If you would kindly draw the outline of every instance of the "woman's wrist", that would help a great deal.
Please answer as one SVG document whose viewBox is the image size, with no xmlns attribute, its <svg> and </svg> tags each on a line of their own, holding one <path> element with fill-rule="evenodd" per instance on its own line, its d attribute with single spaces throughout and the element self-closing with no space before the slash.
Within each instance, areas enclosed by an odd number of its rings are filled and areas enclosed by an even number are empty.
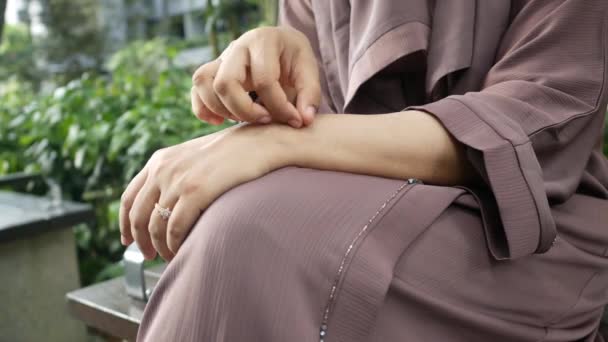
<svg viewBox="0 0 608 342">
<path fill-rule="evenodd" d="M 301 139 L 300 137 L 303 129 L 296 129 L 282 123 L 260 124 L 243 123 L 232 127 L 223 131 L 234 136 L 230 139 L 239 137 L 250 141 L 252 149 L 248 153 L 254 153 L 259 154 L 260 160 L 263 164 L 263 169 L 269 172 L 290 165 L 297 165 L 299 149 L 298 148 Z"/>
<path fill-rule="evenodd" d="M 299 165 L 302 158 L 302 144 L 307 143 L 303 137 L 307 133 L 308 127 L 297 129 L 287 125 L 276 123 L 278 124 L 258 125 L 253 125 L 262 132 L 260 136 L 261 146 L 267 152 L 267 157 L 270 168 L 274 170 L 287 166 L 295 165 Z"/>
<path fill-rule="evenodd" d="M 348 125 L 341 127 L 341 118 L 349 115 L 328 114 L 316 115 L 313 122 L 308 126 L 297 129 L 281 124 L 273 124 L 262 126 L 266 131 L 264 135 L 265 144 L 271 155 L 271 162 L 278 168 L 286 166 L 296 166 L 317 169 L 364 173 L 363 171 L 352 167 L 352 159 L 358 157 L 359 153 L 349 153 L 350 148 L 359 149 L 355 146 L 345 146 L 341 140 L 355 140 L 359 146 L 365 144 L 364 137 L 355 132 L 356 138 L 347 132 L 337 132 L 342 128 L 348 130 Z M 363 117 L 356 115 L 352 117 Z"/>
</svg>

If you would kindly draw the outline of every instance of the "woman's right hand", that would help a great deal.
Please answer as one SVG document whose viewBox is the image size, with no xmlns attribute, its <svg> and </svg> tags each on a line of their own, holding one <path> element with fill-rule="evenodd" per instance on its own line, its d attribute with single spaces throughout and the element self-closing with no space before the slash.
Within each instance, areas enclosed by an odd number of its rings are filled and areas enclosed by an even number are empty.
<svg viewBox="0 0 608 342">
<path fill-rule="evenodd" d="M 225 118 L 256 123 L 281 122 L 296 128 L 311 124 L 319 104 L 321 95 L 317 62 L 309 42 L 305 35 L 295 29 L 287 27 L 263 27 L 248 31 L 230 44 L 220 57 L 199 67 L 193 75 L 193 86 L 191 92 L 192 110 L 198 118 L 212 124 L 221 124 Z M 255 92 L 259 99 L 255 102 L 250 96 L 249 92 Z"/>
</svg>

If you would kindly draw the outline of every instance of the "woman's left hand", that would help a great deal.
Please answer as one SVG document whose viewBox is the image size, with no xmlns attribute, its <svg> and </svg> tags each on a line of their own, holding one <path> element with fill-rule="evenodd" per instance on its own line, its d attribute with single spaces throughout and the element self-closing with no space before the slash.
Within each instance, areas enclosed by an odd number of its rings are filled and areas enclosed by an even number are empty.
<svg viewBox="0 0 608 342">
<path fill-rule="evenodd" d="M 136 241 L 144 256 L 148 259 L 154 258 L 157 252 L 166 260 L 171 260 L 187 235 L 203 211 L 218 197 L 235 186 L 260 177 L 273 170 L 283 166 L 278 149 L 279 145 L 268 138 L 268 126 L 245 124 L 232 127 L 216 133 L 156 151 L 139 174 L 134 177 L 121 197 L 120 215 L 121 241 L 126 245 Z M 158 203 L 160 207 L 171 210 L 169 218 L 165 220 L 154 206 Z"/>
</svg>

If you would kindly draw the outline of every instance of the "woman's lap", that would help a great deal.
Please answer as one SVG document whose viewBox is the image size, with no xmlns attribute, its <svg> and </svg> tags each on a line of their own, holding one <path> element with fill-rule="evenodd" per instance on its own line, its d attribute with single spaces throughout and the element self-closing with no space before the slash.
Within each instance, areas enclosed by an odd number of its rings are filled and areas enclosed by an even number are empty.
<svg viewBox="0 0 608 342">
<path fill-rule="evenodd" d="M 147 308 L 139 339 L 162 340 L 254 341 L 317 340 L 322 317 L 340 261 L 351 240 L 381 206 L 399 187 L 403 181 L 335 172 L 290 167 L 275 171 L 259 179 L 234 188 L 215 201 L 202 216 L 167 269 Z"/>
<path fill-rule="evenodd" d="M 372 341 L 396 341 L 406 337 L 428 340 L 437 337 L 471 341 L 504 336 L 506 341 L 515 336 L 535 337 L 545 332 L 543 327 L 523 329 L 551 316 L 561 303 L 546 310 L 530 308 L 528 304 L 550 305 L 549 297 L 522 303 L 521 294 L 543 295 L 537 288 L 551 278 L 537 275 L 534 281 L 517 281 L 517 290 L 500 284 L 511 276 L 521 276 L 552 263 L 539 260 L 538 265 L 523 267 L 497 263 L 488 255 L 480 219 L 476 213 L 452 205 L 428 226 L 399 210 L 425 209 L 434 199 L 405 200 L 404 181 L 335 172 L 290 167 L 275 171 L 261 178 L 234 188 L 215 201 L 202 216 L 165 272 L 146 310 L 138 340 L 172 341 L 319 341 L 319 331 L 334 283 L 341 276 L 329 321 L 328 342 L 333 336 L 353 342 L 372 330 Z M 403 249 L 395 243 L 395 251 L 389 252 L 391 241 L 386 241 L 387 250 L 381 258 L 375 258 L 369 251 L 385 252 L 379 247 L 391 234 L 405 241 Z M 377 268 L 383 273 L 369 274 L 369 279 L 357 274 Z M 474 330 L 473 335 L 458 334 L 459 326 Z M 351 290 L 362 280 L 366 291 Z M 362 329 L 345 338 L 343 332 Z M 513 320 L 513 309 L 521 308 Z M 382 237 L 382 230 L 394 232 Z M 351 306 L 345 302 L 362 301 Z M 359 247 L 363 238 L 367 245 Z M 412 228 L 418 231 L 407 236 Z M 348 250 L 355 239 L 355 248 Z"/>
</svg>

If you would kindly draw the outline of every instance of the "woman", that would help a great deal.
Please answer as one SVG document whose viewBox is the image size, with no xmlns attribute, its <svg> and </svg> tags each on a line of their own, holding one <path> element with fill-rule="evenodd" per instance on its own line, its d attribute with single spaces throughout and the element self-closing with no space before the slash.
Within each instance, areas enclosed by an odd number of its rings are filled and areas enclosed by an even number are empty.
<svg viewBox="0 0 608 342">
<path fill-rule="evenodd" d="M 603 307 L 608 301 L 608 163 L 600 151 L 607 92 L 608 1 L 596 0 L 429 1 L 303 0 L 282 2 L 282 27 L 257 29 L 236 40 L 219 59 L 202 66 L 193 76 L 192 105 L 196 116 L 215 125 L 227 118 L 249 122 L 157 152 L 126 189 L 121 206 L 121 226 L 124 245 L 136 241 L 148 259 L 157 253 L 170 262 L 146 309 L 137 339 L 145 341 L 604 341 L 597 331 Z M 260 98 L 255 103 L 247 94 L 253 90 Z"/>
</svg>

